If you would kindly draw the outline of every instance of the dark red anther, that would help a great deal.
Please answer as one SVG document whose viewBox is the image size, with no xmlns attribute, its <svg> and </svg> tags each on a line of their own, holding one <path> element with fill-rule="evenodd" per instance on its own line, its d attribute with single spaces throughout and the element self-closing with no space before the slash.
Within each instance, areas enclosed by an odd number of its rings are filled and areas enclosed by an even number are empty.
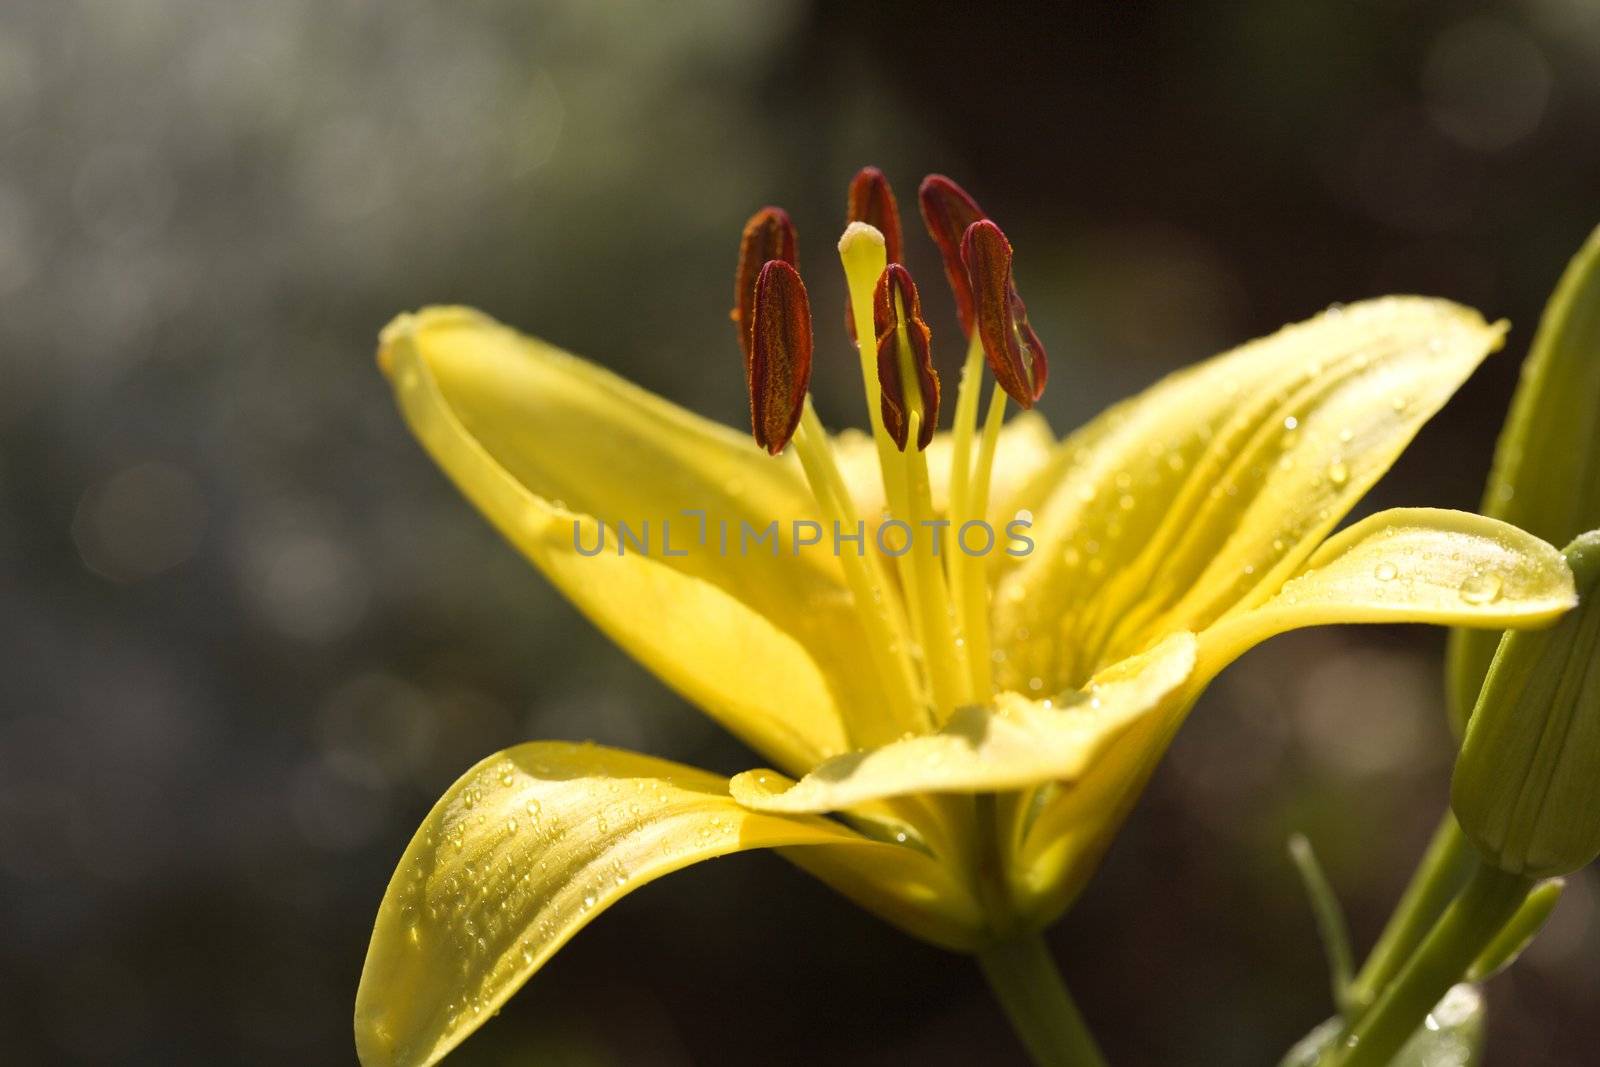
<svg viewBox="0 0 1600 1067">
<path fill-rule="evenodd" d="M 781 208 L 768 206 L 755 213 L 743 227 L 736 273 L 734 306 L 730 313 L 746 363 L 747 375 L 752 352 L 750 336 L 757 278 L 766 263 L 773 260 L 781 260 L 797 268 L 798 262 L 796 230 L 787 213 Z"/>
<path fill-rule="evenodd" d="M 880 388 L 880 406 L 883 426 L 902 452 L 908 445 L 910 408 L 907 403 L 902 367 L 899 326 L 904 325 L 912 370 L 915 374 L 921 399 L 921 416 L 916 447 L 919 451 L 927 448 L 933 437 L 937 424 L 940 399 L 940 383 L 931 358 L 931 332 L 922 317 L 919 293 L 908 271 L 900 264 L 890 263 L 880 277 L 874 292 L 874 325 L 877 336 L 877 363 Z"/>
<path fill-rule="evenodd" d="M 812 367 L 813 338 L 807 291 L 797 271 L 786 260 L 774 259 L 762 266 L 752 293 L 752 322 L 748 381 L 752 416 L 752 431 L 757 443 L 774 456 L 781 452 L 793 435 L 802 415 Z"/>
<path fill-rule="evenodd" d="M 850 182 L 847 201 L 847 222 L 864 222 L 878 229 L 884 238 L 887 263 L 902 263 L 902 232 L 897 203 L 887 178 L 879 168 L 869 166 L 861 169 Z"/>
<path fill-rule="evenodd" d="M 973 296 L 976 326 L 988 363 L 1000 387 L 1024 409 L 1031 408 L 1044 391 L 1048 372 L 1047 358 L 1041 342 L 1029 324 L 1026 309 L 1016 290 L 1012 273 L 1012 246 L 998 226 L 986 219 L 969 225 L 962 242 L 962 254 Z"/>
<path fill-rule="evenodd" d="M 862 222 L 874 227 L 883 235 L 887 263 L 902 263 L 903 238 L 897 203 L 887 178 L 879 168 L 868 166 L 859 170 L 850 183 L 847 198 L 847 222 Z M 856 337 L 853 310 L 848 292 L 846 296 L 846 330 L 853 341 Z"/>
<path fill-rule="evenodd" d="M 919 188 L 919 204 L 926 228 L 939 249 L 947 279 L 954 295 L 963 332 L 970 338 L 973 330 L 973 295 L 962 255 L 963 236 L 971 224 L 987 217 L 981 207 L 958 185 L 944 176 L 935 174 L 926 177 Z"/>
</svg>

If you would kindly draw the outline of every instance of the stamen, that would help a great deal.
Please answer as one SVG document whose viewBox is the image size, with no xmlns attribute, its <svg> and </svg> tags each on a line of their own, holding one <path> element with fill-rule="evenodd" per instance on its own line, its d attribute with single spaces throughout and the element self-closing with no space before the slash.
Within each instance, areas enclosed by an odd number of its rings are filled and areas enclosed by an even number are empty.
<svg viewBox="0 0 1600 1067">
<path fill-rule="evenodd" d="M 781 208 L 768 206 L 755 213 L 746 223 L 742 233 L 735 282 L 734 306 L 730 312 L 746 362 L 747 374 L 751 355 L 750 335 L 753 322 L 754 297 L 757 279 L 764 265 L 771 260 L 780 260 L 798 268 L 797 232 L 787 213 Z"/>
<path fill-rule="evenodd" d="M 874 296 L 874 325 L 877 338 L 877 365 L 881 396 L 881 412 L 885 430 L 902 452 L 908 447 L 908 415 L 916 413 L 921 428 L 915 445 L 919 451 L 927 448 L 934 436 L 940 405 L 940 383 L 931 358 L 931 331 L 923 320 L 919 294 L 909 272 L 900 264 L 891 262 L 880 277 Z M 908 400 L 904 383 L 909 375 L 917 377 L 918 393 Z"/>
<path fill-rule="evenodd" d="M 888 263 L 902 263 L 902 230 L 896 201 L 891 188 L 883 172 L 875 167 L 869 166 L 861 169 L 851 181 L 847 196 L 847 224 L 861 222 L 874 228 L 881 234 Z M 855 318 L 850 295 L 847 289 L 846 298 L 846 329 L 851 339 L 856 340 Z"/>
<path fill-rule="evenodd" d="M 974 199 L 958 185 L 946 177 L 937 174 L 927 176 L 919 188 L 919 204 L 926 228 L 939 249 L 947 279 L 955 299 L 963 333 L 970 337 L 973 333 L 974 303 L 968 272 L 962 257 L 962 239 L 968 228 L 975 222 L 988 217 Z"/>
<path fill-rule="evenodd" d="M 991 369 L 1002 388 L 1024 409 L 1031 408 L 1043 393 L 1048 371 L 1046 356 L 1041 342 L 1028 323 L 1026 309 L 1017 292 L 1012 275 L 1012 246 L 1004 234 L 991 220 L 979 220 L 968 227 L 962 242 L 962 258 L 966 265 L 973 296 L 977 330 Z"/>
<path fill-rule="evenodd" d="M 969 502 L 973 438 L 976 428 L 983 367 L 982 345 L 974 330 L 974 302 L 968 270 L 961 256 L 961 239 L 972 224 L 987 217 L 976 201 L 951 179 L 938 174 L 926 176 L 919 190 L 919 204 L 926 228 L 939 249 L 946 277 L 957 305 L 962 330 L 968 338 L 968 349 L 958 386 L 953 424 L 949 482 L 949 517 L 955 530 L 973 517 Z M 974 622 L 987 623 L 977 616 L 965 593 L 971 584 L 966 574 L 975 567 L 959 550 L 946 561 L 958 616 L 973 648 Z"/>
<path fill-rule="evenodd" d="M 811 373 L 813 339 L 809 304 L 804 284 L 795 268 L 783 260 L 771 260 L 761 268 L 754 290 L 748 378 L 753 434 L 757 443 L 775 456 L 789 443 L 801 418 Z"/>
</svg>

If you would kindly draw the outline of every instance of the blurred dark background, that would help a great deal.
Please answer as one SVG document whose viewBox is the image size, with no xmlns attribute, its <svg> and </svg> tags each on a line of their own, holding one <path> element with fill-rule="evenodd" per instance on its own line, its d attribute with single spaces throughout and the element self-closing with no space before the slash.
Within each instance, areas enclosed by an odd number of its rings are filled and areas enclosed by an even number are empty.
<svg viewBox="0 0 1600 1067">
<path fill-rule="evenodd" d="M 841 288 L 828 266 L 850 174 L 867 161 L 886 168 L 909 208 L 920 175 L 943 170 L 968 186 L 1017 241 L 1020 284 L 1054 359 L 1046 413 L 1060 430 L 1172 369 L 1337 302 L 1396 290 L 1445 295 L 1514 321 L 1512 340 L 1433 425 L 1369 502 L 1472 507 L 1541 302 L 1600 212 L 1600 7 L 1586 1 L 1039 5 L 1004 15 L 984 4 L 357 0 L 6 0 L 0 15 L 0 1025 L 7 1063 L 350 1063 L 352 998 L 377 902 L 403 844 L 442 788 L 480 756 L 528 737 L 591 738 L 732 772 L 753 758 L 612 649 L 460 500 L 404 430 L 372 360 L 376 330 L 396 312 L 428 302 L 465 301 L 595 359 L 710 416 L 743 420 L 742 382 L 726 312 L 739 225 L 761 203 L 784 203 L 798 219 L 815 302 L 832 308 Z M 1052 935 L 1070 981 L 1116 1064 L 1267 1064 L 1330 1010 L 1313 925 L 1282 847 L 1295 828 L 1317 843 L 1364 947 L 1375 933 L 1444 803 L 1450 756 L 1435 630 L 1362 628 L 1294 634 L 1254 653 L 1212 688 L 1085 898 Z M 631 897 L 585 932 L 450 1061 L 455 1064 L 977 1063 L 1021 1059 L 970 963 L 903 938 L 768 855 L 704 864 Z M 1493 1064 L 1591 1063 L 1600 1034 L 1597 884 L 1581 875 L 1525 962 L 1492 986 Z M 824 329 L 816 387 L 825 418 L 858 417 L 844 340 Z M 929 247 L 916 234 L 912 266 L 929 284 L 936 347 L 954 325 Z"/>
</svg>

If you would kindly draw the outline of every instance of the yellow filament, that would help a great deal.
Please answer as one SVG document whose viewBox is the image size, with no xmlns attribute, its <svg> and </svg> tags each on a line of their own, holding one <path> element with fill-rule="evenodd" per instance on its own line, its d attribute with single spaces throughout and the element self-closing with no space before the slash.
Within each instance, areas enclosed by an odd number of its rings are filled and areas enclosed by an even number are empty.
<svg viewBox="0 0 1600 1067">
<path fill-rule="evenodd" d="M 839 550 L 838 557 L 866 629 L 870 653 L 897 723 L 907 730 L 927 729 L 930 719 L 908 661 L 904 630 L 888 596 L 875 552 L 869 548 L 858 552 Z M 838 470 L 826 434 L 807 395 L 800 424 L 792 441 L 824 519 L 848 531 L 861 530 L 861 521 Z"/>
<path fill-rule="evenodd" d="M 983 350 L 979 339 L 975 333 L 970 340 L 959 383 L 953 423 L 950 477 L 950 509 L 952 517 L 967 514 L 966 501 L 971 472 L 971 446 L 975 434 L 978 400 L 982 382 Z"/>
<path fill-rule="evenodd" d="M 959 531 L 960 525 L 969 520 L 968 496 L 971 477 L 972 444 L 975 433 L 978 401 L 982 382 L 983 350 L 979 338 L 974 334 L 969 343 L 959 385 L 953 423 L 947 511 L 953 530 Z M 946 562 L 958 617 L 964 632 L 968 625 L 969 611 L 965 602 L 967 585 L 965 575 L 971 568 L 957 545 Z"/>
<path fill-rule="evenodd" d="M 941 721 L 948 718 L 957 706 L 974 700 L 967 682 L 964 647 L 957 641 L 949 593 L 943 571 L 932 553 L 933 527 L 926 525 L 935 519 L 925 455 L 910 443 L 902 457 L 910 502 L 909 521 L 912 531 L 925 530 L 926 538 L 914 537 L 912 549 L 903 557 L 912 559 L 921 623 L 919 628 L 930 684 Z M 920 430 L 921 412 L 912 408 L 908 420 L 908 442 L 914 442 Z"/>
<path fill-rule="evenodd" d="M 968 559 L 959 544 L 959 526 L 955 531 L 957 541 L 955 557 L 962 560 L 957 596 L 963 615 L 963 624 L 966 634 L 969 667 L 976 700 L 987 700 L 993 694 L 987 574 L 989 561 L 987 557 Z M 987 520 L 992 470 L 1000 432 L 1004 419 L 1007 396 L 997 383 L 992 393 L 975 466 L 970 498 L 965 503 L 971 519 Z M 991 551 L 999 549 L 1004 531 L 996 531 Z"/>
</svg>

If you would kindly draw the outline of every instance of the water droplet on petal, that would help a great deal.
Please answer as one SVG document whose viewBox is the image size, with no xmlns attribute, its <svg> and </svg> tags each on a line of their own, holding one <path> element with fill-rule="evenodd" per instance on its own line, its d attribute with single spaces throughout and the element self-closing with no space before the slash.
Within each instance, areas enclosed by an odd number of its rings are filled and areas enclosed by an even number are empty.
<svg viewBox="0 0 1600 1067">
<path fill-rule="evenodd" d="M 1329 466 L 1327 474 L 1330 481 L 1336 487 L 1343 486 L 1348 480 L 1349 474 L 1347 466 L 1340 460 L 1336 459 Z"/>
<path fill-rule="evenodd" d="M 1460 585 L 1459 594 L 1462 600 L 1471 605 L 1479 606 L 1491 604 L 1500 599 L 1503 591 L 1503 582 L 1499 576 L 1492 573 L 1471 576 Z"/>
<path fill-rule="evenodd" d="M 1398 568 L 1392 563 L 1386 561 L 1378 564 L 1375 569 L 1374 576 L 1378 581 L 1387 582 L 1396 578 L 1398 574 Z"/>
</svg>

